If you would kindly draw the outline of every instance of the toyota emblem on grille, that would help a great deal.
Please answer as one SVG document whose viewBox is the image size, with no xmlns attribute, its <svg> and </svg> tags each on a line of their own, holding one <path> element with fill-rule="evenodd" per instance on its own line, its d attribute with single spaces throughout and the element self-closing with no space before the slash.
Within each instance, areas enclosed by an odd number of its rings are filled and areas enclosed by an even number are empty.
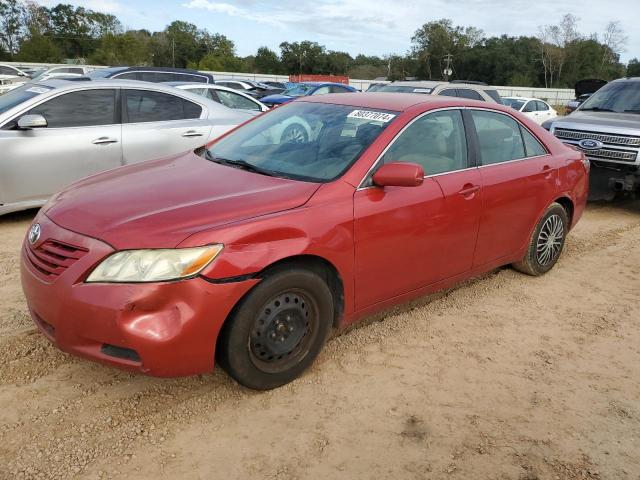
<svg viewBox="0 0 640 480">
<path fill-rule="evenodd" d="M 603 143 L 597 140 L 591 139 L 583 139 L 578 143 L 580 147 L 586 150 L 595 150 L 599 149 L 603 147 Z"/>
<path fill-rule="evenodd" d="M 28 239 L 30 243 L 30 244 L 34 244 L 39 240 L 41 233 L 41 227 L 39 223 L 35 223 L 31 228 L 28 235 Z"/>
</svg>

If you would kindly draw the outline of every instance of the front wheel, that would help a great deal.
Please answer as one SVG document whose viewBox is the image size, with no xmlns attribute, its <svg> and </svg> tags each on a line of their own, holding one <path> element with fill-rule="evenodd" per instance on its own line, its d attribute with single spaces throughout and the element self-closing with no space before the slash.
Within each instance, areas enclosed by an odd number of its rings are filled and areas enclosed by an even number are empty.
<svg viewBox="0 0 640 480">
<path fill-rule="evenodd" d="M 332 294 L 324 280 L 311 271 L 298 268 L 288 268 L 273 272 L 264 278 L 241 302 L 221 330 L 217 348 L 217 360 L 230 376 L 246 387 L 262 390 L 272 389 L 287 383 L 299 376 L 316 358 L 323 346 L 331 329 L 334 311 Z"/>
<path fill-rule="evenodd" d="M 539 222 L 534 231 L 526 254 L 523 261 L 513 264 L 514 268 L 524 273 L 535 276 L 539 276 L 551 270 L 557 261 L 563 249 L 568 229 L 569 219 L 566 211 L 559 203 L 553 203 L 549 207 Z"/>
</svg>

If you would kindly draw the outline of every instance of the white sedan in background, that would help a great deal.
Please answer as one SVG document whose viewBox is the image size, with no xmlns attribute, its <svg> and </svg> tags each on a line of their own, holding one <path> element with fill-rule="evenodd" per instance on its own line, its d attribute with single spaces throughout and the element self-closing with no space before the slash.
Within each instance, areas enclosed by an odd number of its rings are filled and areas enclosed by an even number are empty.
<svg viewBox="0 0 640 480">
<path fill-rule="evenodd" d="M 539 124 L 544 122 L 557 116 L 557 111 L 544 101 L 535 98 L 513 97 L 502 97 L 503 103 L 506 105 L 511 107 L 527 116 Z"/>
</svg>

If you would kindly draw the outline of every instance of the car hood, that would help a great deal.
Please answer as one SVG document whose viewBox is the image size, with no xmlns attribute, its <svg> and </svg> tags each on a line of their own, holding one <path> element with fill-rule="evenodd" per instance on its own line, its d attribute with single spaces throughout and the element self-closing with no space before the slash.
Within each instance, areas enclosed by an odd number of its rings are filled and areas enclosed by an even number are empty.
<svg viewBox="0 0 640 480">
<path fill-rule="evenodd" d="M 565 117 L 554 119 L 554 126 L 558 127 L 564 124 L 587 125 L 603 126 L 617 128 L 640 129 L 640 115 L 631 113 L 598 112 L 577 110 Z"/>
<path fill-rule="evenodd" d="M 290 96 L 286 95 L 275 94 L 273 95 L 269 95 L 261 98 L 260 101 L 264 103 L 269 103 L 276 104 L 285 103 L 294 99 L 295 97 Z"/>
<path fill-rule="evenodd" d="M 117 249 L 144 248 L 173 248 L 194 233 L 227 224 L 297 207 L 305 203 L 318 188 L 319 184 L 266 176 L 214 163 L 191 152 L 183 155 L 119 168 L 81 180 L 54 197 L 53 205 L 44 212 L 55 223 L 67 229 L 105 241 Z"/>
</svg>

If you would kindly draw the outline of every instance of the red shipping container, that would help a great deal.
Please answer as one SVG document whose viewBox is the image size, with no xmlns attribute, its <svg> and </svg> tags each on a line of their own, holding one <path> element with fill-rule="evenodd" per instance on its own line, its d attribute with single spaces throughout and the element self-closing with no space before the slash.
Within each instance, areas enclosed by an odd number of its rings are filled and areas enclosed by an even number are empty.
<svg viewBox="0 0 640 480">
<path fill-rule="evenodd" d="M 294 83 L 301 82 L 331 82 L 344 84 L 349 85 L 349 77 L 345 76 L 328 75 L 306 74 L 301 74 L 299 75 L 289 75 L 289 81 Z"/>
</svg>

